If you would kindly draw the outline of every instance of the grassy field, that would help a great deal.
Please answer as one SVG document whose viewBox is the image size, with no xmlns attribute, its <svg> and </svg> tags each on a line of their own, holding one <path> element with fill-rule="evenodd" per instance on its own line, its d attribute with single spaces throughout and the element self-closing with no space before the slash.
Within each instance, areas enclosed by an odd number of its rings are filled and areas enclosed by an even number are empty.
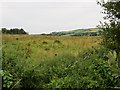
<svg viewBox="0 0 120 90">
<path fill-rule="evenodd" d="M 6 35 L 3 35 L 3 47 L 4 45 L 6 46 L 7 44 L 9 49 L 9 46 L 25 51 L 25 50 L 29 52 L 26 53 L 33 55 L 35 58 L 36 59 L 44 58 L 49 57 L 53 58 L 55 55 L 55 54 L 59 55 L 64 54 L 70 54 L 77 55 L 81 50 L 92 47 L 93 46 L 98 46 L 98 44 L 100 41 L 100 37 L 78 37 L 62 36 L 63 37 L 57 36 L 58 37 L 54 36 L 31 36 L 33 35 L 29 36 L 27 35 L 22 36 L 16 35 L 13 36 L 9 35 L 10 36 Z"/>
<path fill-rule="evenodd" d="M 118 73 L 117 61 L 115 61 L 116 57 L 116 53 L 115 52 L 111 52 L 109 51 L 101 45 L 100 46 L 101 40 L 102 40 L 100 36 L 88 37 L 90 36 L 56 36 L 24 35 L 3 35 L 3 66 L 3 87 L 8 88 L 61 88 L 91 88 L 100 87 L 104 88 L 109 87 L 117 87 L 118 85 L 118 76 L 117 71 Z"/>
</svg>

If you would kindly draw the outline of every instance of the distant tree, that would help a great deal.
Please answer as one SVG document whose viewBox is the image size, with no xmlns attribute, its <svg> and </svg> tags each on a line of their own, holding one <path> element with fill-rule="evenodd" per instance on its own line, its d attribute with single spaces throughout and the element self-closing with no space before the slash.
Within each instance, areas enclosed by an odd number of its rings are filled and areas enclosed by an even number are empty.
<svg viewBox="0 0 120 90">
<path fill-rule="evenodd" d="M 6 28 L 2 28 L 2 33 L 6 33 L 4 32 L 8 30 Z"/>
<path fill-rule="evenodd" d="M 43 33 L 40 35 L 48 35 L 44 33 Z"/>
<path fill-rule="evenodd" d="M 2 29 L 2 33 L 5 34 L 29 34 L 23 30 L 25 29 L 20 28 L 22 29 L 20 29 L 16 28 L 8 30 L 9 29 L 3 28 Z"/>
</svg>

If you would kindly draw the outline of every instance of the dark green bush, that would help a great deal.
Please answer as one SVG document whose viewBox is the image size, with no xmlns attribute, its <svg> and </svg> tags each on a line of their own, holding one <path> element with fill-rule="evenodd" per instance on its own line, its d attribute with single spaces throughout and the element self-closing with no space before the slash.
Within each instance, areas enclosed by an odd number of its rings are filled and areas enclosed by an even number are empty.
<svg viewBox="0 0 120 90">
<path fill-rule="evenodd" d="M 57 44 L 61 43 L 61 41 L 56 39 L 55 41 L 54 39 L 54 43 L 59 43 Z"/>
</svg>

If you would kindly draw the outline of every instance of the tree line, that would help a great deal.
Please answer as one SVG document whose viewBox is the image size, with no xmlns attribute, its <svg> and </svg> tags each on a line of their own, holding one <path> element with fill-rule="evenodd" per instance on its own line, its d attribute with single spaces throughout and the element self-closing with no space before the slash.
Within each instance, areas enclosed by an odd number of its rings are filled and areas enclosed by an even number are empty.
<svg viewBox="0 0 120 90">
<path fill-rule="evenodd" d="M 27 32 L 23 29 L 22 28 L 20 29 L 16 28 L 10 29 L 2 28 L 1 30 L 3 34 L 28 34 L 28 32 Z"/>
</svg>

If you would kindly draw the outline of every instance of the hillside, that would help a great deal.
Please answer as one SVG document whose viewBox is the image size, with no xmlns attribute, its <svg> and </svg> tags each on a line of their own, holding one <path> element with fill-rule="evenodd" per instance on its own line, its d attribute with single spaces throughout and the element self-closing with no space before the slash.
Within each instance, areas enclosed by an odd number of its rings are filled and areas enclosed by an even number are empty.
<svg viewBox="0 0 120 90">
<path fill-rule="evenodd" d="M 97 28 L 91 28 L 87 29 L 79 29 L 66 31 L 57 32 L 53 32 L 48 35 L 55 36 L 98 36 L 99 34 L 99 29 Z"/>
</svg>

